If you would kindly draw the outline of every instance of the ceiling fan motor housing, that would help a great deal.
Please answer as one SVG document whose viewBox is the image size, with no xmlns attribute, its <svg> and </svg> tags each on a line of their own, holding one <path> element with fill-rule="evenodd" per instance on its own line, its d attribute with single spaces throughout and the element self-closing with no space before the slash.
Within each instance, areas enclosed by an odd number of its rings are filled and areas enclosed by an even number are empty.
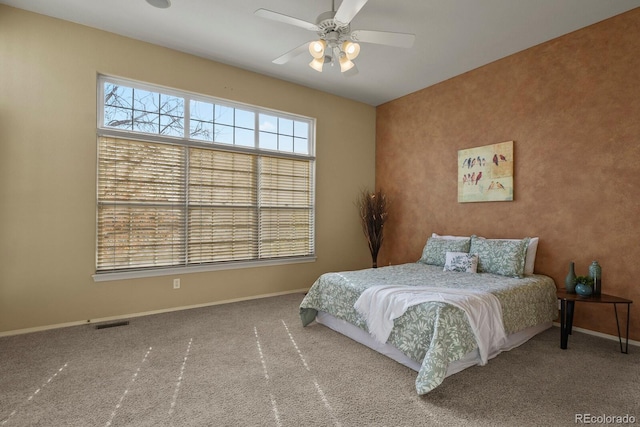
<svg viewBox="0 0 640 427">
<path fill-rule="evenodd" d="M 350 33 L 350 25 L 348 24 L 344 25 L 336 22 L 334 18 L 337 13 L 334 11 L 328 11 L 319 15 L 316 21 L 316 25 L 318 28 L 317 35 L 325 40 L 330 47 L 337 47 L 339 43 L 347 40 Z"/>
</svg>

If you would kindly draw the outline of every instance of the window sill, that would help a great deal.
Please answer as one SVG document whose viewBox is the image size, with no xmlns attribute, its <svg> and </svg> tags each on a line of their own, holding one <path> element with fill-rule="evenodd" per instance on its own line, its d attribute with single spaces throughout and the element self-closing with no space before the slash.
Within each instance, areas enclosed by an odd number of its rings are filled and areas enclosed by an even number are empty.
<svg viewBox="0 0 640 427">
<path fill-rule="evenodd" d="M 280 265 L 304 263 L 315 262 L 316 256 L 309 256 L 307 257 L 300 257 L 254 261 L 248 261 L 230 262 L 183 267 L 174 267 L 151 269 L 99 273 L 92 275 L 94 282 L 101 282 L 132 279 L 149 277 L 168 276 L 183 274 L 213 271 L 233 269 L 239 269 Z"/>
</svg>

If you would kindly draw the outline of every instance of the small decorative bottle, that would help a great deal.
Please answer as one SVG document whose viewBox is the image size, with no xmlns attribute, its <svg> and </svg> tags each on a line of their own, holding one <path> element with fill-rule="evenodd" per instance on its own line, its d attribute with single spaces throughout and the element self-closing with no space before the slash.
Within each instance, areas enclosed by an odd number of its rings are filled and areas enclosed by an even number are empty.
<svg viewBox="0 0 640 427">
<path fill-rule="evenodd" d="M 597 261 L 593 261 L 589 268 L 589 274 L 593 281 L 593 295 L 601 295 L 601 267 Z"/>
<path fill-rule="evenodd" d="M 568 294 L 569 293 L 575 293 L 575 281 L 576 277 L 575 272 L 574 263 L 573 260 L 570 264 L 569 272 L 566 277 L 565 280 L 565 288 Z"/>
</svg>

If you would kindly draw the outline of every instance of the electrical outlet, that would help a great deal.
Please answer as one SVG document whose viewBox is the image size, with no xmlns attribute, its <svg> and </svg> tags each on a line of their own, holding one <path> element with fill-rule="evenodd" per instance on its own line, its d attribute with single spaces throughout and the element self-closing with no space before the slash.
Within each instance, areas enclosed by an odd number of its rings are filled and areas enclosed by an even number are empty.
<svg viewBox="0 0 640 427">
<path fill-rule="evenodd" d="M 180 284 L 180 279 L 178 278 L 174 279 L 173 280 L 173 289 L 179 289 L 181 285 Z"/>
</svg>

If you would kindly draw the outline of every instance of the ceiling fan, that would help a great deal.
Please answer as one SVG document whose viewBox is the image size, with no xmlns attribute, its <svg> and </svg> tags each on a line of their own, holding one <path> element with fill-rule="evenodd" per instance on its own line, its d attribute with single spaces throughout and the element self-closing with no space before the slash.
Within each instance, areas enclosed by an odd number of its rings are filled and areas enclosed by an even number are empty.
<svg viewBox="0 0 640 427">
<path fill-rule="evenodd" d="M 343 0 L 337 10 L 335 10 L 335 0 L 332 0 L 332 10 L 320 14 L 317 18 L 315 24 L 283 14 L 265 9 L 258 9 L 253 13 L 257 16 L 300 27 L 317 33 L 319 39 L 310 42 L 306 42 L 275 59 L 271 62 L 278 64 L 284 64 L 308 49 L 313 58 L 309 65 L 318 72 L 322 72 L 323 64 L 338 62 L 342 73 L 346 75 L 352 75 L 357 73 L 357 68 L 352 60 L 358 56 L 360 49 L 358 42 L 372 43 L 396 47 L 411 48 L 415 39 L 414 34 L 365 30 L 351 30 L 350 23 L 356 15 L 369 0 Z"/>
</svg>

